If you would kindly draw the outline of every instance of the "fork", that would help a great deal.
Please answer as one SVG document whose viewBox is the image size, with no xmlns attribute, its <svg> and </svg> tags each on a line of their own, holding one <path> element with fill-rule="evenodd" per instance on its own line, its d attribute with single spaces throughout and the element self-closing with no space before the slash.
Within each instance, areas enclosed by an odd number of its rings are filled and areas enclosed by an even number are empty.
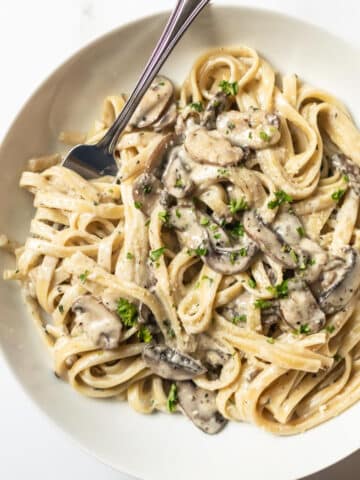
<svg viewBox="0 0 360 480">
<path fill-rule="evenodd" d="M 138 105 L 157 74 L 172 51 L 188 28 L 210 0 L 178 0 L 161 36 L 133 91 L 121 112 L 104 136 L 96 145 L 80 144 L 71 149 L 63 161 L 63 166 L 76 172 L 86 179 L 92 179 L 107 175 L 117 176 L 118 167 L 114 158 L 114 153 L 119 137 L 129 122 Z"/>
</svg>

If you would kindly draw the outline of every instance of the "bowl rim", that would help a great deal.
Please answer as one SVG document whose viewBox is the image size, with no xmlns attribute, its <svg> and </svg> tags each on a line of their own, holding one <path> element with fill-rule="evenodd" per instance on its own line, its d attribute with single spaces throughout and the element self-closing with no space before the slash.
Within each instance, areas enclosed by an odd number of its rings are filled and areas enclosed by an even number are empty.
<svg viewBox="0 0 360 480">
<path fill-rule="evenodd" d="M 151 14 L 139 16 L 129 21 L 123 22 L 107 31 L 86 42 L 69 56 L 48 72 L 43 80 L 37 83 L 32 93 L 28 94 L 20 109 L 13 117 L 0 140 L 0 157 L 9 136 L 26 110 L 43 88 L 57 76 L 61 70 L 65 69 L 85 53 L 100 42 L 105 41 L 115 35 L 122 29 L 132 28 L 144 21 L 149 21 L 163 17 L 167 18 L 170 14 L 170 9 L 160 9 Z M 46 418 L 50 425 L 55 425 L 58 431 L 84 452 L 111 469 L 139 480 L 146 480 L 140 472 L 131 471 L 125 466 L 119 467 L 110 460 L 102 458 L 100 454 L 88 447 L 79 439 L 64 427 L 61 422 L 45 410 L 38 402 L 21 380 L 2 345 L 2 341 L 0 337 L 0 360 L 2 359 L 9 371 L 24 394 L 26 399 Z M 339 41 L 347 47 L 360 51 L 360 43 L 352 41 L 310 20 L 299 18 L 295 15 L 259 6 L 241 5 L 231 2 L 218 5 L 211 3 L 207 7 L 216 10 L 239 10 L 246 13 L 264 15 L 269 17 L 276 17 L 282 21 L 295 23 L 301 26 L 315 29 L 320 33 Z M 345 455 L 341 453 L 337 456 L 333 456 L 329 463 L 323 462 L 314 469 L 301 473 L 306 476 L 313 475 L 342 461 L 360 449 L 360 445 L 349 448 Z M 298 476 L 290 476 L 287 480 L 298 480 Z M 333 421 L 330 419 L 325 423 Z M 304 476 L 300 477 L 305 480 Z"/>
</svg>

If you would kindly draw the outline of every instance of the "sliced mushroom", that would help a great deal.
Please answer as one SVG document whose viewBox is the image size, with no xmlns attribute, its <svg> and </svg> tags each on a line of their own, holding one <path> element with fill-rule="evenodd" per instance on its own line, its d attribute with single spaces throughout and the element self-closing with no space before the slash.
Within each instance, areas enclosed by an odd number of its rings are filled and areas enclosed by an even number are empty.
<svg viewBox="0 0 360 480">
<path fill-rule="evenodd" d="M 72 306 L 72 310 L 75 314 L 74 325 L 72 330 L 72 334 L 85 333 L 95 346 L 105 349 L 114 349 L 118 347 L 122 329 L 122 324 L 119 318 L 111 312 L 99 301 L 90 295 L 83 295 L 78 298 Z"/>
<path fill-rule="evenodd" d="M 161 190 L 161 183 L 153 174 L 149 173 L 144 173 L 138 177 L 133 186 L 133 198 L 136 203 L 140 208 L 145 215 L 150 215 L 159 197 Z"/>
<path fill-rule="evenodd" d="M 156 122 L 168 106 L 174 94 L 174 88 L 172 82 L 164 76 L 157 76 L 152 83 L 140 103 L 132 117 L 130 125 L 139 128 L 143 128 L 148 127 Z"/>
<path fill-rule="evenodd" d="M 355 193 L 360 197 L 360 167 L 348 157 L 342 154 L 336 154 L 331 157 L 332 164 L 335 168 L 339 170 L 342 174 L 347 175 L 350 184 Z"/>
<path fill-rule="evenodd" d="M 151 153 L 147 160 L 146 165 L 146 171 L 154 174 L 155 176 L 160 177 L 161 173 L 169 151 L 174 144 L 174 135 L 171 133 L 167 133 L 169 134 L 164 135 Z"/>
<path fill-rule="evenodd" d="M 201 125 L 205 127 L 206 129 L 211 130 L 216 129 L 216 120 L 219 114 L 230 108 L 231 101 L 228 95 L 221 91 L 218 91 L 208 103 L 205 110 L 201 121 Z"/>
<path fill-rule="evenodd" d="M 303 328 L 307 330 L 303 333 L 316 333 L 325 325 L 326 319 L 324 312 L 322 311 L 312 293 L 305 282 L 300 279 L 292 279 L 288 281 L 288 296 L 279 300 L 279 305 L 282 316 L 285 322 L 291 327 L 296 330 Z"/>
<path fill-rule="evenodd" d="M 280 313 L 279 306 L 278 302 L 272 302 L 271 306 L 267 308 L 261 309 L 261 320 L 262 330 L 263 334 L 267 336 L 272 334 L 275 328 L 279 323 L 281 319 Z"/>
<path fill-rule="evenodd" d="M 318 299 L 319 305 L 326 314 L 333 314 L 345 307 L 356 293 L 359 289 L 360 283 L 360 254 L 351 247 L 344 247 L 342 253 L 342 257 L 336 257 L 327 263 L 316 284 L 312 285 L 313 292 Z"/>
<path fill-rule="evenodd" d="M 183 198 L 189 194 L 193 190 L 194 185 L 191 179 L 191 168 L 187 162 L 187 154 L 182 146 L 175 146 L 169 153 L 168 162 L 162 177 L 162 180 L 165 187 L 170 194 L 177 198 Z"/>
<path fill-rule="evenodd" d="M 265 223 L 259 213 L 255 209 L 244 213 L 243 221 L 245 230 L 246 232 L 264 253 L 287 268 L 294 269 L 297 267 L 297 258 L 294 254 L 290 246 L 286 244 L 278 234 L 272 230 L 270 226 Z"/>
<path fill-rule="evenodd" d="M 210 247 L 208 253 L 204 258 L 206 264 L 215 271 L 224 275 L 232 275 L 246 271 L 250 266 L 254 259 L 254 258 L 258 251 L 257 245 L 252 240 L 246 236 L 244 236 L 242 245 L 238 245 L 231 247 Z"/>
<path fill-rule="evenodd" d="M 192 357 L 177 350 L 164 345 L 156 345 L 150 344 L 145 346 L 142 355 L 143 360 L 150 370 L 162 378 L 176 381 L 189 380 L 206 373 L 206 368 L 197 360 Z"/>
<path fill-rule="evenodd" d="M 238 163 L 243 159 L 244 153 L 242 149 L 238 147 L 233 147 L 229 141 L 218 135 L 216 131 L 209 131 L 204 128 L 198 128 L 187 133 L 184 144 L 186 150 L 195 162 L 211 164 L 221 166 L 233 165 Z"/>
<path fill-rule="evenodd" d="M 278 214 L 275 220 L 272 224 L 272 228 L 288 245 L 293 246 L 297 246 L 302 238 L 299 232 L 303 232 L 303 226 L 299 218 L 294 214 L 286 212 L 282 212 Z"/>
<path fill-rule="evenodd" d="M 177 110 L 176 103 L 171 103 L 167 110 L 164 113 L 159 119 L 156 123 L 153 124 L 153 129 L 158 132 L 170 127 L 171 127 L 175 124 L 177 117 Z"/>
<path fill-rule="evenodd" d="M 281 136 L 279 128 L 280 124 L 279 117 L 275 114 L 271 114 L 259 109 L 251 109 L 247 112 L 231 111 L 222 114 L 217 117 L 216 126 L 218 131 L 222 133 L 225 137 L 229 139 L 232 144 L 241 147 L 246 146 L 255 150 L 267 148 L 274 145 L 279 142 Z"/>
<path fill-rule="evenodd" d="M 197 387 L 193 382 L 189 381 L 187 382 L 177 382 L 177 394 L 179 403 L 184 413 L 194 424 L 196 426 L 204 432 L 210 434 L 215 434 L 222 430 L 228 421 L 221 415 L 216 406 L 216 393 Z"/>
</svg>

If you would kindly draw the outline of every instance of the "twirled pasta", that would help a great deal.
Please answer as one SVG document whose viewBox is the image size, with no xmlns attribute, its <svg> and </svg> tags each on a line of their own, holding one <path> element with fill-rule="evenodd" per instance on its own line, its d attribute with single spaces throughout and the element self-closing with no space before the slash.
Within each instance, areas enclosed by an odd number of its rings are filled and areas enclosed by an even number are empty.
<svg viewBox="0 0 360 480">
<path fill-rule="evenodd" d="M 360 314 L 357 292 L 360 282 L 354 274 L 360 246 L 359 201 L 356 186 L 360 154 L 360 135 L 345 107 L 331 95 L 304 84 L 293 74 L 276 81 L 274 69 L 250 47 L 216 48 L 199 57 L 177 94 L 162 76 L 152 87 L 165 106 L 148 105 L 141 120 L 146 126 L 140 129 L 134 119 L 118 142 L 116 154 L 119 164 L 119 176 L 87 181 L 60 165 L 60 156 L 52 155 L 29 160 L 29 171 L 24 171 L 19 185 L 33 193 L 36 212 L 30 227 L 30 236 L 22 247 L 15 247 L 16 269 L 5 272 L 5 278 L 21 281 L 34 321 L 54 357 L 54 372 L 83 394 L 94 397 L 119 397 L 141 413 L 182 410 L 201 428 L 213 434 L 209 417 L 197 418 L 193 406 L 185 403 L 181 382 L 161 375 L 143 353 L 147 343 L 163 345 L 201 363 L 204 369 L 192 378 L 192 388 L 212 394 L 221 419 L 251 422 L 276 434 L 286 435 L 302 432 L 342 412 L 360 398 Z M 106 97 L 101 118 L 88 133 L 63 132 L 60 139 L 69 144 L 99 141 L 126 103 L 122 96 Z M 109 348 L 109 335 L 96 323 L 99 319 L 86 317 L 86 324 L 77 319 L 82 312 L 74 307 L 79 298 L 94 299 L 108 312 L 108 325 L 117 326 L 116 348 Z M 327 265 L 332 263 L 345 274 L 325 292 L 323 279 L 335 274 Z M 311 320 L 305 307 L 300 316 L 295 312 L 301 295 L 314 302 Z M 351 277 L 351 281 L 336 300 L 331 295 Z M 121 304 L 132 313 L 131 319 L 121 312 Z M 156 111 L 157 119 L 146 118 Z"/>
</svg>

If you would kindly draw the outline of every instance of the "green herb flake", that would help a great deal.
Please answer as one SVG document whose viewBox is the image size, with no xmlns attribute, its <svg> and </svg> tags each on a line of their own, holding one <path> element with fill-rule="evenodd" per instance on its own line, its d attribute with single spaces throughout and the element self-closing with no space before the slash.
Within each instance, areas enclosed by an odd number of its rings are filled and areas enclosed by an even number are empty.
<svg viewBox="0 0 360 480">
<path fill-rule="evenodd" d="M 194 248 L 194 253 L 198 256 L 206 256 L 208 252 L 208 249 L 205 247 L 200 246 L 195 249 Z"/>
<path fill-rule="evenodd" d="M 217 240 L 221 238 L 221 234 L 220 233 L 216 233 L 212 236 L 215 237 L 213 238 Z"/>
<path fill-rule="evenodd" d="M 214 279 L 206 275 L 203 275 L 201 279 L 202 280 L 208 280 L 210 284 L 212 284 L 214 280 Z"/>
<path fill-rule="evenodd" d="M 122 322 L 126 327 L 132 327 L 136 324 L 138 316 L 138 312 L 136 306 L 128 301 L 128 300 L 124 298 L 120 298 L 117 303 L 117 309 L 116 311 Z"/>
<path fill-rule="evenodd" d="M 139 341 L 145 343 L 150 343 L 152 340 L 152 335 L 150 331 L 146 326 L 142 325 L 139 330 L 137 334 Z"/>
<path fill-rule="evenodd" d="M 143 205 L 142 206 L 142 202 L 136 201 L 135 200 L 134 205 L 136 209 L 141 209 Z"/>
<path fill-rule="evenodd" d="M 86 271 L 79 275 L 79 279 L 80 279 L 82 283 L 85 283 L 87 279 L 87 278 L 90 273 L 87 269 Z"/>
<path fill-rule="evenodd" d="M 298 256 L 294 250 L 292 248 L 289 253 L 290 255 L 290 256 L 295 263 L 298 263 Z"/>
<path fill-rule="evenodd" d="M 193 102 L 189 104 L 190 108 L 191 108 L 196 111 L 200 113 L 203 111 L 203 104 L 200 102 Z"/>
<path fill-rule="evenodd" d="M 249 139 L 252 139 L 253 137 L 253 135 L 251 131 L 249 131 L 248 136 Z"/>
<path fill-rule="evenodd" d="M 63 305 L 59 304 L 58 307 L 59 312 L 62 314 L 64 313 L 64 309 Z"/>
<path fill-rule="evenodd" d="M 337 202 L 341 200 L 341 199 L 345 193 L 345 190 L 341 189 L 338 190 L 332 193 L 331 198 L 335 201 Z"/>
<path fill-rule="evenodd" d="M 254 307 L 260 309 L 264 309 L 268 308 L 272 305 L 271 301 L 266 300 L 262 299 L 258 298 L 260 299 L 256 299 L 254 303 Z"/>
<path fill-rule="evenodd" d="M 335 330 L 335 326 L 333 325 L 330 325 L 326 326 L 325 330 L 330 334 L 334 332 Z"/>
<path fill-rule="evenodd" d="M 337 353 L 338 354 L 333 355 L 335 356 L 333 357 L 336 362 L 338 362 L 342 360 L 343 358 L 342 356 Z"/>
<path fill-rule="evenodd" d="M 177 210 L 176 208 L 175 213 L 177 218 L 181 218 L 181 214 L 178 208 Z"/>
<path fill-rule="evenodd" d="M 269 209 L 273 209 L 282 205 L 285 203 L 292 203 L 293 201 L 293 197 L 287 194 L 283 191 L 282 190 L 274 192 L 275 198 L 275 199 L 267 203 L 269 204 L 267 205 Z"/>
<path fill-rule="evenodd" d="M 229 82 L 225 80 L 224 80 L 219 83 L 219 85 L 220 89 L 227 95 L 236 95 L 238 92 L 238 83 L 236 82 Z"/>
<path fill-rule="evenodd" d="M 175 184 L 175 188 L 180 188 L 180 189 L 184 188 L 184 184 L 182 179 L 180 176 L 178 179 L 177 177 Z"/>
<path fill-rule="evenodd" d="M 299 329 L 299 333 L 302 334 L 303 334 L 307 335 L 311 333 L 311 330 L 308 324 L 302 324 Z"/>
<path fill-rule="evenodd" d="M 249 278 L 248 283 L 249 287 L 255 289 L 257 285 L 255 280 L 253 278 Z"/>
<path fill-rule="evenodd" d="M 232 320 L 232 323 L 236 325 L 238 325 L 240 323 L 246 323 L 247 321 L 247 315 L 243 314 L 241 315 L 235 315 Z"/>
<path fill-rule="evenodd" d="M 200 224 L 204 226 L 208 226 L 210 222 L 210 220 L 209 219 L 205 217 L 201 217 L 200 222 Z"/>
<path fill-rule="evenodd" d="M 229 130 L 232 130 L 236 128 L 236 125 L 232 122 L 228 122 L 227 127 Z"/>
<path fill-rule="evenodd" d="M 218 168 L 218 170 L 217 171 L 219 176 L 228 176 L 230 174 L 229 170 L 228 170 L 224 168 Z"/>
<path fill-rule="evenodd" d="M 240 256 L 243 257 L 247 256 L 248 251 L 247 247 L 242 247 L 239 251 Z"/>
<path fill-rule="evenodd" d="M 227 229 L 233 237 L 243 237 L 245 232 L 244 230 L 244 226 L 239 222 L 237 222 L 232 225 L 226 227 Z"/>
<path fill-rule="evenodd" d="M 261 140 L 268 142 L 270 142 L 271 138 L 270 134 L 269 136 L 265 131 L 260 131 L 259 136 Z"/>
<path fill-rule="evenodd" d="M 170 413 L 171 413 L 175 412 L 177 403 L 178 401 L 177 388 L 176 384 L 173 383 L 170 388 L 170 389 L 167 400 L 167 408 Z"/>
<path fill-rule="evenodd" d="M 305 232 L 303 227 L 298 227 L 296 230 L 300 238 L 303 238 L 305 236 Z"/>
<path fill-rule="evenodd" d="M 275 339 L 271 337 L 269 337 L 268 336 L 267 341 L 269 344 L 274 344 L 275 343 Z"/>
<path fill-rule="evenodd" d="M 344 182 L 349 183 L 349 176 L 348 175 L 344 175 L 343 178 Z"/>
<path fill-rule="evenodd" d="M 152 185 L 148 184 L 146 184 L 145 186 L 144 184 L 143 190 L 144 194 L 148 194 L 151 193 L 152 189 Z"/>
<path fill-rule="evenodd" d="M 155 262 L 160 259 L 160 257 L 164 254 L 165 250 L 165 247 L 160 247 L 159 249 L 153 250 L 150 253 L 150 259 L 154 262 Z"/>
<path fill-rule="evenodd" d="M 134 257 L 134 256 L 131 252 L 127 252 L 126 257 L 128 260 L 132 260 Z"/>
<path fill-rule="evenodd" d="M 267 290 L 276 298 L 284 298 L 288 296 L 288 280 L 284 280 L 284 281 L 277 285 L 267 287 Z"/>
<path fill-rule="evenodd" d="M 231 252 L 229 258 L 230 258 L 230 262 L 233 266 L 234 265 L 238 257 L 238 253 L 236 252 Z"/>
<path fill-rule="evenodd" d="M 168 223 L 169 219 L 169 213 L 166 211 L 161 211 L 158 213 L 158 217 L 164 224 L 167 223 Z"/>
<path fill-rule="evenodd" d="M 245 198 L 243 197 L 239 199 L 231 199 L 230 202 L 229 206 L 230 212 L 231 214 L 235 214 L 240 211 L 243 211 L 248 210 L 249 207 L 247 202 Z"/>
</svg>

